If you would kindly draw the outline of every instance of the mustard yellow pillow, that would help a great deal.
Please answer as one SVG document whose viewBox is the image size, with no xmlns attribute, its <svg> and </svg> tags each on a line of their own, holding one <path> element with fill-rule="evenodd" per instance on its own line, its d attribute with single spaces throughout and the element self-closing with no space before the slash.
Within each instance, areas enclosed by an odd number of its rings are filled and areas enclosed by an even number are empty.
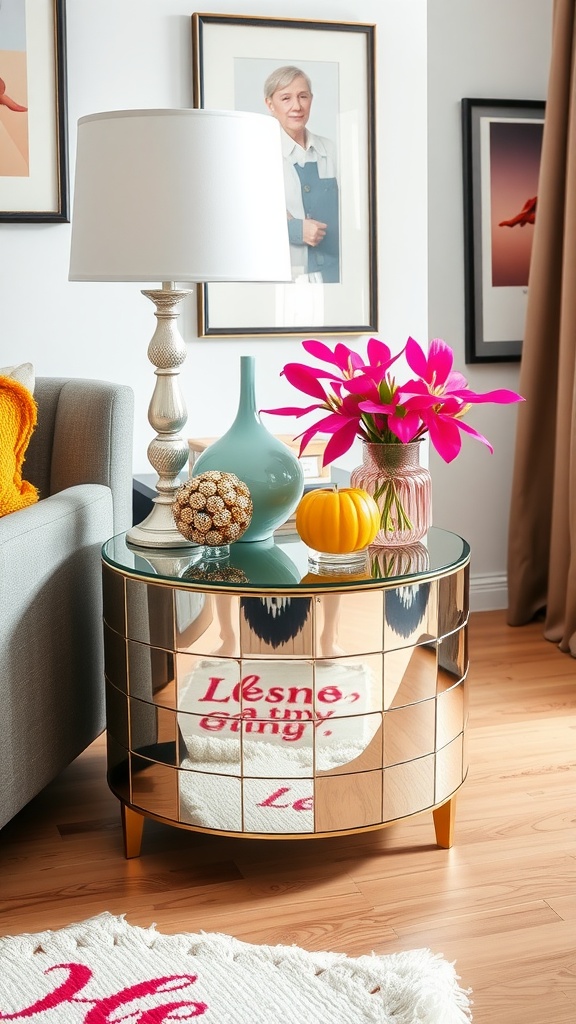
<svg viewBox="0 0 576 1024">
<path fill-rule="evenodd" d="M 22 478 L 22 470 L 27 448 L 37 421 L 37 407 L 30 390 L 12 376 L 0 376 L 0 516 L 21 509 L 38 501 L 39 496 L 36 488 Z"/>
</svg>

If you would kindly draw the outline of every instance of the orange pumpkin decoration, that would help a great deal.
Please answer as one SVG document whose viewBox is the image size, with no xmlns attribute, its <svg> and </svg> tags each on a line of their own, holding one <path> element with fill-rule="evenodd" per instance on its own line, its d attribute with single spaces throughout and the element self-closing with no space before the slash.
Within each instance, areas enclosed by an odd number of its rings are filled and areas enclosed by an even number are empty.
<svg viewBox="0 0 576 1024">
<path fill-rule="evenodd" d="M 302 498 L 296 511 L 296 529 L 304 543 L 316 551 L 334 554 L 345 554 L 361 550 L 371 544 L 380 528 L 380 512 L 375 500 L 369 493 L 360 488 L 344 488 L 342 489 L 319 489 L 308 492 Z"/>
</svg>

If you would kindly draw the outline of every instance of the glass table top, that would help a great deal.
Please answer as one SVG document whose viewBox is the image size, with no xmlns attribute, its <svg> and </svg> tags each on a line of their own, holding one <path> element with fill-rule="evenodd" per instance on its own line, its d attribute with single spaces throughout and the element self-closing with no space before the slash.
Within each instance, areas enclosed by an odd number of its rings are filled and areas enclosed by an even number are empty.
<svg viewBox="0 0 576 1024">
<path fill-rule="evenodd" d="M 415 582 L 451 573 L 469 562 L 470 548 L 466 541 L 452 532 L 433 527 L 420 543 L 396 548 L 373 545 L 367 549 L 364 567 L 348 572 L 322 574 L 312 569 L 309 560 L 311 552 L 296 534 L 279 534 L 269 540 L 260 542 L 237 542 L 230 546 L 230 556 L 219 564 L 206 560 L 203 548 L 194 546 L 165 549 L 144 548 L 127 543 L 125 534 L 116 535 L 102 546 L 102 559 L 110 567 L 140 578 L 188 585 L 194 589 L 247 591 L 268 589 L 303 592 L 333 589 L 396 586 L 401 582 Z"/>
</svg>

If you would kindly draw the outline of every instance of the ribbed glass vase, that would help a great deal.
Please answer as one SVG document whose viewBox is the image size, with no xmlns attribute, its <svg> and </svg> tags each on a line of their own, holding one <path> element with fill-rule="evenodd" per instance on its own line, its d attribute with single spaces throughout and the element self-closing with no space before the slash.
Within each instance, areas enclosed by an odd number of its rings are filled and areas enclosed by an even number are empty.
<svg viewBox="0 0 576 1024">
<path fill-rule="evenodd" d="M 373 443 L 363 442 L 363 463 L 351 472 L 351 486 L 362 488 L 367 491 L 375 498 L 381 513 L 381 528 L 372 544 L 386 546 L 408 545 L 420 541 L 432 525 L 431 510 L 432 501 L 430 472 L 420 464 L 420 441 L 407 443 Z"/>
</svg>

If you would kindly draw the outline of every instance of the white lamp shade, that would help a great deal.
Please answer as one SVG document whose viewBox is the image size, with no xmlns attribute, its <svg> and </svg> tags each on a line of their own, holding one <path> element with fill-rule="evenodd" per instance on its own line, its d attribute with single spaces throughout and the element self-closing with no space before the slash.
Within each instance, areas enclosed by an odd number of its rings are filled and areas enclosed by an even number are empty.
<svg viewBox="0 0 576 1024">
<path fill-rule="evenodd" d="M 271 116 L 241 112 L 183 109 L 110 111 L 79 119 L 71 241 L 70 280 L 89 281 L 182 282 L 236 281 L 290 281 L 291 275 L 279 125 Z"/>
</svg>

